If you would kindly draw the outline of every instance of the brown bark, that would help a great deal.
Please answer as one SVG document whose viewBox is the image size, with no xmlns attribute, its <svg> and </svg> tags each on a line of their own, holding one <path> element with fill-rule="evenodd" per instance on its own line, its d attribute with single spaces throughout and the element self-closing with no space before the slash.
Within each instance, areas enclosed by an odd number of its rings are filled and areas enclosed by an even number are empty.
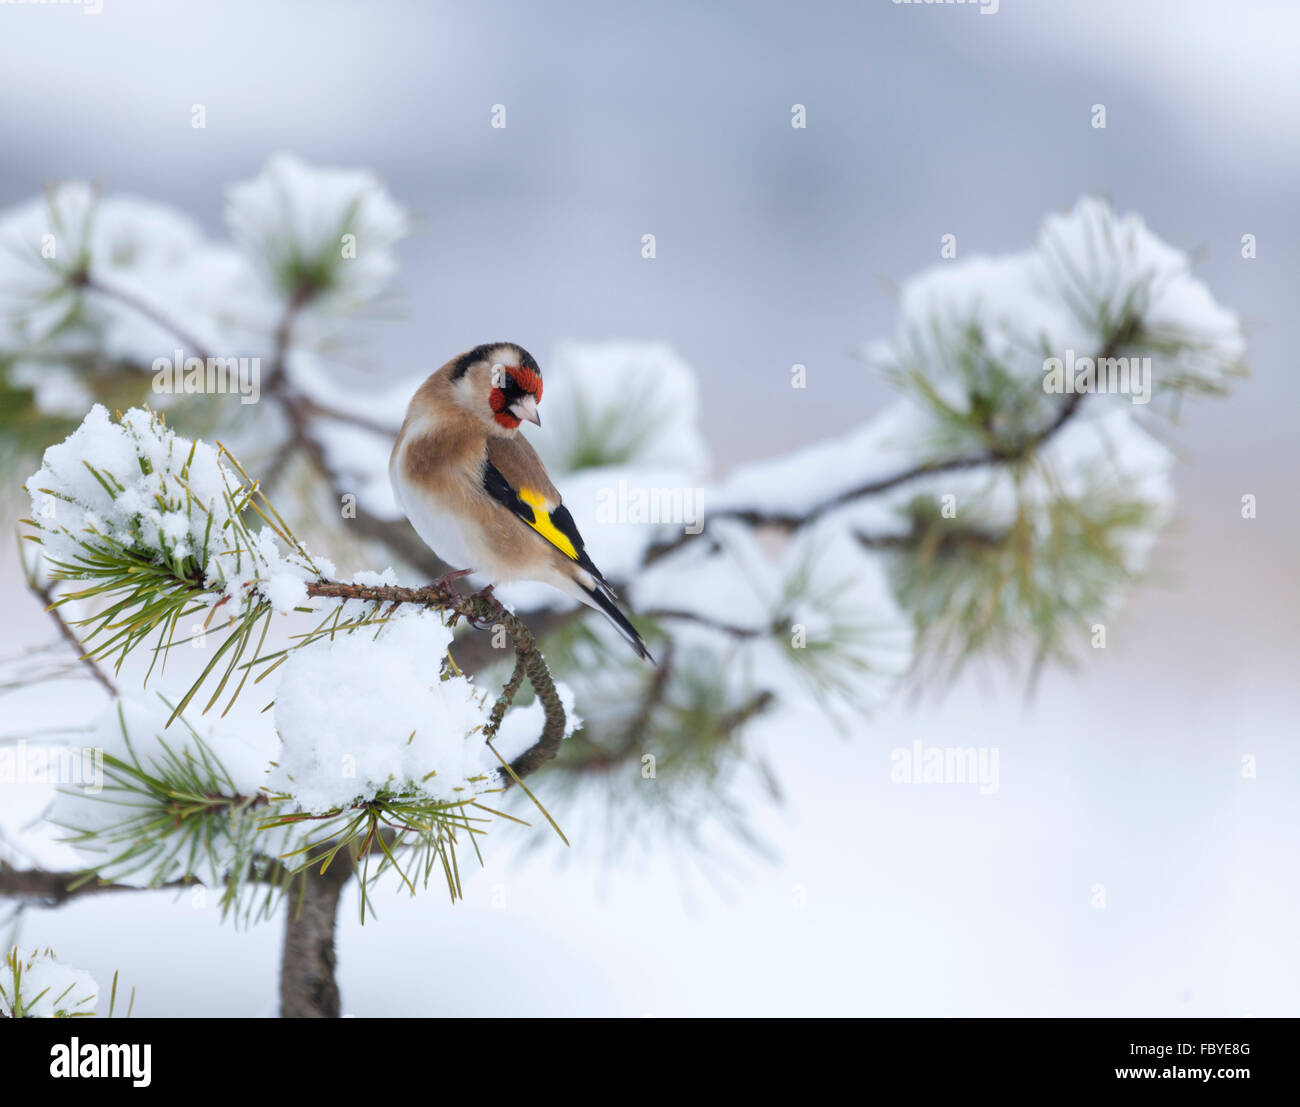
<svg viewBox="0 0 1300 1107">
<path fill-rule="evenodd" d="M 342 852 L 323 874 L 313 866 L 294 878 L 288 899 L 280 979 L 281 1018 L 337 1018 L 340 1014 L 340 993 L 336 978 L 335 925 L 339 900 L 345 885 L 352 875 L 352 867 Z"/>
</svg>

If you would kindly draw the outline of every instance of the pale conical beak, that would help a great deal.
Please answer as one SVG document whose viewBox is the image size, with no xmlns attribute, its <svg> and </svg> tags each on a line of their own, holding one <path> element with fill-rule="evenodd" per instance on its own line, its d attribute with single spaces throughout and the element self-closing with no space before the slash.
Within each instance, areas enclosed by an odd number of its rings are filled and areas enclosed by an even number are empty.
<svg viewBox="0 0 1300 1107">
<path fill-rule="evenodd" d="M 521 420 L 526 420 L 540 426 L 540 420 L 537 408 L 537 401 L 532 395 L 527 394 L 509 406 L 509 411 Z"/>
</svg>

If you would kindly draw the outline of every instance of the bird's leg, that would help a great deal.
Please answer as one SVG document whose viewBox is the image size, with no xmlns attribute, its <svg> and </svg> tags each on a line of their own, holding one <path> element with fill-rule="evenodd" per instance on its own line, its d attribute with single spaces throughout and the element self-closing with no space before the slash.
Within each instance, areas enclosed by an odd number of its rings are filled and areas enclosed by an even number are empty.
<svg viewBox="0 0 1300 1107">
<path fill-rule="evenodd" d="M 494 584 L 489 584 L 473 595 L 477 598 L 489 599 L 493 597 L 494 591 Z"/>
<path fill-rule="evenodd" d="M 474 569 L 464 569 L 460 570 L 450 571 L 443 575 L 433 582 L 430 587 L 437 590 L 442 590 L 449 589 L 452 582 L 473 573 Z"/>
</svg>

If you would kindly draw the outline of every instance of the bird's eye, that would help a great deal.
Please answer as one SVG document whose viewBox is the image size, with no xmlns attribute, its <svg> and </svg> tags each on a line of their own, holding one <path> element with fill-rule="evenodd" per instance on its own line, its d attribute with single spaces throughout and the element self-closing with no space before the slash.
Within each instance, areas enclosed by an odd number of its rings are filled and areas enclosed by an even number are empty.
<svg viewBox="0 0 1300 1107">
<path fill-rule="evenodd" d="M 515 387 L 521 392 L 531 395 L 535 400 L 540 401 L 542 396 L 542 382 L 540 374 L 524 366 L 513 367 L 510 375 Z"/>
</svg>

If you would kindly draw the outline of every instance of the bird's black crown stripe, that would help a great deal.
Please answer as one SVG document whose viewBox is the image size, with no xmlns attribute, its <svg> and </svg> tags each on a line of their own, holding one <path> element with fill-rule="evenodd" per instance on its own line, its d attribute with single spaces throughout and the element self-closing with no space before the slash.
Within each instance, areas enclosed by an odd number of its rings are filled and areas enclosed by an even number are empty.
<svg viewBox="0 0 1300 1107">
<path fill-rule="evenodd" d="M 518 351 L 520 365 L 541 376 L 541 371 L 537 362 L 526 350 L 514 343 L 498 341 L 477 346 L 459 357 L 454 364 L 451 375 L 453 381 L 460 379 L 475 362 L 488 360 L 495 349 L 507 345 Z"/>
</svg>

